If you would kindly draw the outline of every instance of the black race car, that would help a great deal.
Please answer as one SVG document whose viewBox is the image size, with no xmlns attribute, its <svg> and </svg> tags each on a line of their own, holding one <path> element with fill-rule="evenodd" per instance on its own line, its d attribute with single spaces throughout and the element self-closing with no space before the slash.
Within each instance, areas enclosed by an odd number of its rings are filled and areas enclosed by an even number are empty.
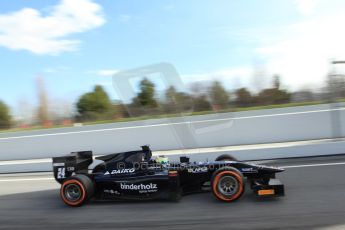
<svg viewBox="0 0 345 230">
<path fill-rule="evenodd" d="M 280 168 L 268 166 L 262 166 L 244 162 L 236 161 L 228 155 L 219 156 L 214 162 L 190 162 L 188 157 L 183 156 L 179 158 L 181 162 L 171 163 L 164 157 L 153 158 L 151 150 L 148 146 L 142 146 L 142 150 L 118 153 L 97 157 L 95 158 L 102 161 L 90 171 L 88 168 L 93 161 L 92 151 L 74 152 L 67 156 L 53 158 L 54 177 L 61 185 L 60 194 L 62 199 L 67 205 L 74 206 L 79 206 L 91 199 L 100 199 L 105 200 L 110 199 L 125 200 L 138 199 L 136 200 L 153 199 L 166 199 L 177 201 L 185 194 L 207 191 L 211 190 L 216 198 L 222 201 L 229 202 L 237 200 L 244 192 L 246 183 L 245 178 L 250 182 L 250 188 L 259 196 L 284 196 L 284 185 L 277 179 L 275 179 L 275 174 L 284 170 Z"/>
</svg>

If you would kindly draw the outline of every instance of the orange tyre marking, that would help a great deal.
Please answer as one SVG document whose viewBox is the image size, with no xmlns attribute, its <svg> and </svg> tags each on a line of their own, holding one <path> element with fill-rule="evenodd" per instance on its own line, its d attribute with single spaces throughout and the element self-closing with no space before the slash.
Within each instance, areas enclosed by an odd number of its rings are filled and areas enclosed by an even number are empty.
<svg viewBox="0 0 345 230">
<path fill-rule="evenodd" d="M 238 198 L 241 194 L 243 190 L 243 180 L 236 172 L 228 171 L 225 171 L 218 173 L 215 178 L 213 182 L 213 191 L 218 199 L 229 202 L 234 200 Z M 226 198 L 221 194 L 219 193 L 217 189 L 217 185 L 219 181 L 219 179 L 225 174 L 230 174 L 236 178 L 238 180 L 240 188 L 236 194 L 234 196 L 230 198 Z"/>
<path fill-rule="evenodd" d="M 61 188 L 60 191 L 60 195 L 64 202 L 69 205 L 73 206 L 77 206 L 81 204 L 84 200 L 86 195 L 86 192 L 84 187 L 82 183 L 77 180 L 73 179 L 72 180 L 68 180 L 63 183 Z M 64 190 L 65 190 L 66 185 L 70 184 L 74 184 L 73 183 L 77 184 L 81 189 L 82 191 L 82 196 L 78 200 L 73 202 L 68 200 L 65 196 Z"/>
</svg>

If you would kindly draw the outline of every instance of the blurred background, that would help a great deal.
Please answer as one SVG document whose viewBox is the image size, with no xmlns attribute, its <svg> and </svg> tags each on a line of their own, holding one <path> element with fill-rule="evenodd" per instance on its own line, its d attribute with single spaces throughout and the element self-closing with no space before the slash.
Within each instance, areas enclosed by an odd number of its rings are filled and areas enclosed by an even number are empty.
<svg viewBox="0 0 345 230">
<path fill-rule="evenodd" d="M 339 108 L 345 100 L 345 43 L 345 34 L 341 28 L 345 18 L 342 11 L 343 1 L 308 0 L 251 2 L 207 1 L 139 1 L 134 4 L 126 1 L 93 1 L 89 0 L 51 1 L 12 1 L 3 5 L 0 11 L 0 54 L 2 58 L 0 72 L 1 81 L 0 88 L 0 132 L 75 126 L 178 116 L 290 107 L 332 103 L 331 108 Z M 172 85 L 163 85 L 157 77 L 144 75 L 131 82 L 133 90 L 137 94 L 130 100 L 124 100 L 112 86 L 113 76 L 121 71 L 163 61 L 171 62 L 175 67 L 185 86 L 183 92 Z M 334 118 L 335 123 L 342 120 Z"/>
</svg>

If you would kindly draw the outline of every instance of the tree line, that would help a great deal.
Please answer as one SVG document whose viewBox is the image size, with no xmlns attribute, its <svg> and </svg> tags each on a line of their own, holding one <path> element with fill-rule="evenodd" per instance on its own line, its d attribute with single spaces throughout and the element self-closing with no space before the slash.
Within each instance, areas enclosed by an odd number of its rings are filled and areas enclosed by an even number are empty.
<svg viewBox="0 0 345 230">
<path fill-rule="evenodd" d="M 113 101 L 101 85 L 96 85 L 93 90 L 80 96 L 74 106 L 75 110 L 73 117 L 68 117 L 62 118 L 68 121 L 67 125 L 73 122 L 81 122 L 111 120 L 116 120 L 121 118 L 145 116 L 177 114 L 181 113 L 186 114 L 194 112 L 213 111 L 217 112 L 222 111 L 231 111 L 231 109 L 257 106 L 261 106 L 283 104 L 291 102 L 308 102 L 318 100 L 345 98 L 345 82 L 344 78 L 336 78 L 328 79 L 322 93 L 317 94 L 310 90 L 302 90 L 295 92 L 290 92 L 284 89 L 281 85 L 280 76 L 274 76 L 270 87 L 254 92 L 245 87 L 230 91 L 225 88 L 220 81 L 214 81 L 206 83 L 193 83 L 188 91 L 179 91 L 173 86 L 169 86 L 163 93 L 159 92 L 155 84 L 147 78 L 143 78 L 139 84 L 139 91 L 135 97 L 129 102 Z M 38 86 L 39 98 L 40 104 L 35 115 L 36 119 L 33 124 L 49 127 L 56 121 L 48 113 L 48 107 L 47 98 L 42 81 L 38 80 Z M 12 119 L 9 107 L 4 102 L 0 101 L 0 129 L 7 129 L 12 126 L 16 126 L 16 122 Z"/>
<path fill-rule="evenodd" d="M 139 84 L 139 92 L 129 103 L 112 102 L 105 90 L 100 86 L 95 86 L 92 92 L 89 92 L 81 96 L 76 105 L 78 113 L 76 117 L 77 122 L 114 119 L 121 117 L 132 117 L 150 115 L 170 114 L 194 112 L 227 110 L 234 107 L 245 107 L 267 105 L 289 103 L 291 99 L 291 94 L 285 90 L 281 88 L 280 80 L 279 76 L 275 76 L 271 87 L 260 91 L 256 95 L 246 88 L 242 88 L 238 89 L 234 92 L 228 92 L 220 81 L 213 81 L 207 85 L 203 84 L 196 84 L 192 85 L 190 92 L 180 92 L 173 86 L 168 87 L 165 91 L 163 96 L 158 97 L 155 84 L 147 78 L 143 78 Z"/>
<path fill-rule="evenodd" d="M 9 107 L 2 101 L 0 101 L 0 129 L 9 129 L 11 126 L 11 117 Z"/>
</svg>

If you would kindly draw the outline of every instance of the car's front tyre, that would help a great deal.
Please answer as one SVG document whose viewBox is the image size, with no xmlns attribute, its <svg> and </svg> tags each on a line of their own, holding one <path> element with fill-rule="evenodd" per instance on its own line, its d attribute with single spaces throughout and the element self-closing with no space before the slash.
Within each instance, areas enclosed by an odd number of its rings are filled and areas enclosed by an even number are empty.
<svg viewBox="0 0 345 230">
<path fill-rule="evenodd" d="M 245 188 L 245 183 L 244 178 L 241 172 L 235 168 L 231 167 L 223 167 L 214 172 L 213 177 L 212 175 L 211 181 L 212 191 L 216 198 L 222 201 L 226 202 L 230 202 L 234 201 L 238 199 L 243 195 Z"/>
</svg>

